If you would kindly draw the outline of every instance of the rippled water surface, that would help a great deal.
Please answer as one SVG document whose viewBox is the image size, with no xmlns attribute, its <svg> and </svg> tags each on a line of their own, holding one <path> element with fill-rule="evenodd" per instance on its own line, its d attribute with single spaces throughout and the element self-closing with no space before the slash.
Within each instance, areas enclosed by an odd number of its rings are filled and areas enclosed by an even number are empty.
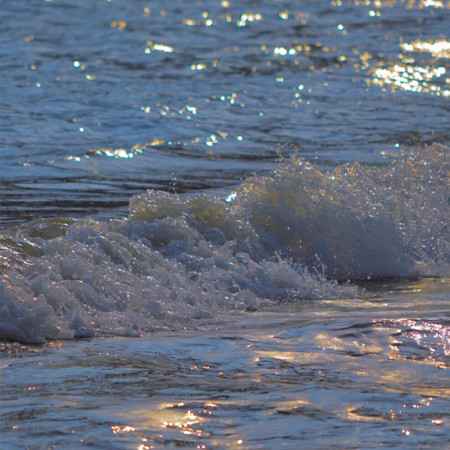
<svg viewBox="0 0 450 450">
<path fill-rule="evenodd" d="M 449 443 L 450 241 L 449 179 L 450 5 L 440 0 L 270 1 L 0 0 L 0 384 L 2 448 L 233 448 L 350 448 L 395 447 L 444 448 Z"/>
<path fill-rule="evenodd" d="M 439 318 L 448 313 L 448 285 L 438 280 L 399 286 L 388 295 L 374 295 L 370 300 L 303 302 L 277 312 L 259 312 L 246 317 L 235 317 L 233 322 L 218 329 L 138 340 L 115 338 L 69 343 L 54 343 L 43 348 L 25 348 L 11 345 L 4 346 L 2 406 L 4 414 L 3 436 L 5 448 L 50 448 L 54 445 L 58 448 L 92 446 L 96 448 L 292 448 L 348 448 L 397 447 L 444 448 L 448 440 L 448 422 L 450 418 L 448 373 L 449 329 Z"/>
<path fill-rule="evenodd" d="M 433 142 L 448 143 L 448 25 L 450 18 L 447 2 L 437 1 L 216 1 L 136 1 L 2 0 L 0 19 L 2 23 L 0 56 L 1 178 L 2 223 L 14 223 L 39 216 L 78 215 L 126 205 L 131 194 L 150 188 L 181 192 L 234 185 L 254 171 L 271 168 L 277 157 L 294 151 L 327 165 L 350 160 L 381 162 L 392 151 Z"/>
</svg>

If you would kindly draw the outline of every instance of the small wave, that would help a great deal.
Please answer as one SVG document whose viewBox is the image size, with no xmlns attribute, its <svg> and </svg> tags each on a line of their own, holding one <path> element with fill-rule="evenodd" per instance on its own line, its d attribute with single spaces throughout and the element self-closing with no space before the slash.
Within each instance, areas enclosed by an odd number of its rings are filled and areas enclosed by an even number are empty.
<svg viewBox="0 0 450 450">
<path fill-rule="evenodd" d="M 279 164 L 270 174 L 249 179 L 225 198 L 208 194 L 183 196 L 157 191 L 149 191 L 131 198 L 129 218 L 107 221 L 55 219 L 31 223 L 9 230 L 0 240 L 3 251 L 0 288 L 0 338 L 40 344 L 47 339 L 115 334 L 131 336 L 157 330 L 173 330 L 189 328 L 237 310 L 254 309 L 266 301 L 353 297 L 359 293 L 357 286 L 337 281 L 435 275 L 447 276 L 449 267 L 448 198 L 449 148 L 435 144 L 411 156 L 403 157 L 384 167 L 369 167 L 354 163 L 325 172 L 299 157 Z"/>
</svg>

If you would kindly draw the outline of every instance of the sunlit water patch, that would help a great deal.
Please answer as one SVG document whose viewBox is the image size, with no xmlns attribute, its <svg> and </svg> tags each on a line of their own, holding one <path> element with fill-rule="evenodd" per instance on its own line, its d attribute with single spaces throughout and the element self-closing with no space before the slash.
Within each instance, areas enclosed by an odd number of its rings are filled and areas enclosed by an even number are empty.
<svg viewBox="0 0 450 450">
<path fill-rule="evenodd" d="M 450 42 L 445 40 L 439 40 L 435 41 L 414 41 L 410 43 L 399 44 L 404 52 L 399 55 L 400 62 L 390 62 L 376 67 L 370 70 L 373 78 L 370 82 L 376 85 L 383 86 L 390 86 L 394 89 L 399 88 L 408 91 L 418 93 L 424 93 L 446 97 L 450 96 L 450 80 L 445 61 L 450 57 Z M 431 62 L 423 58 L 415 58 L 411 57 L 416 53 L 425 53 L 434 58 Z"/>
<path fill-rule="evenodd" d="M 63 448 L 90 445 L 100 448 L 164 448 L 176 446 L 199 448 L 290 448 L 307 445 L 312 448 L 334 447 L 343 448 L 379 446 L 445 447 L 448 437 L 449 404 L 448 371 L 448 283 L 441 280 L 428 280 L 419 283 L 399 284 L 391 292 L 386 285 L 376 287 L 372 299 L 316 301 L 303 302 L 270 312 L 257 312 L 232 317 L 230 322 L 218 328 L 204 328 L 201 332 L 154 336 L 146 339 L 114 338 L 58 343 L 37 348 L 3 344 L 2 373 L 2 431 L 5 447 L 52 445 Z M 415 319 L 419 309 L 421 320 Z"/>
</svg>

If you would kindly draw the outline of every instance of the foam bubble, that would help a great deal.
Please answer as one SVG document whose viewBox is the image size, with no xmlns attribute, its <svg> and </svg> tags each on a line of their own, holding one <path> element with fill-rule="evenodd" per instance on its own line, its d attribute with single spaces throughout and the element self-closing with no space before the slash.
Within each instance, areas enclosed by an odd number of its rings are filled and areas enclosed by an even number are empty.
<svg viewBox="0 0 450 450">
<path fill-rule="evenodd" d="M 449 261 L 448 230 L 448 148 L 434 145 L 412 156 L 401 158 L 386 167 L 367 167 L 354 163 L 325 172 L 298 157 L 282 163 L 271 174 L 250 178 L 224 199 L 217 195 L 197 195 L 183 196 L 150 190 L 130 199 L 130 213 L 128 219 L 107 221 L 54 219 L 34 222 L 8 231 L 0 239 L 4 251 L 0 288 L 0 336 L 5 339 L 39 343 L 48 339 L 103 335 L 136 335 L 157 330 L 174 330 L 193 327 L 234 311 L 258 308 L 261 302 L 358 296 L 358 288 L 334 280 L 448 274 Z"/>
</svg>

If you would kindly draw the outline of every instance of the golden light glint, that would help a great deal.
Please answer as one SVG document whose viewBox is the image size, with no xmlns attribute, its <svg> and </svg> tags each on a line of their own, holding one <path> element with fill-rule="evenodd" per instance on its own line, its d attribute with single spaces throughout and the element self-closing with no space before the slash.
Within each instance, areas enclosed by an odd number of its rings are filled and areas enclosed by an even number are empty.
<svg viewBox="0 0 450 450">
<path fill-rule="evenodd" d="M 201 436 L 205 433 L 198 425 L 206 419 L 197 415 L 193 410 L 188 408 L 183 401 L 175 403 L 162 403 L 150 409 L 140 409 L 134 411 L 129 415 L 137 426 L 123 426 L 115 425 L 111 427 L 112 433 L 117 434 L 131 432 L 135 431 L 139 428 L 140 429 L 156 428 L 162 431 L 165 429 L 174 429 L 185 435 Z M 205 408 L 217 408 L 216 404 L 205 402 Z M 145 437 L 140 440 L 147 443 L 148 439 Z"/>
<path fill-rule="evenodd" d="M 216 403 L 208 401 L 208 402 L 205 403 L 205 406 L 208 407 L 217 408 L 219 405 Z"/>
<path fill-rule="evenodd" d="M 359 55 L 359 56 L 361 60 L 361 69 L 365 69 L 369 67 L 369 63 L 368 62 L 371 58 L 372 60 L 372 56 L 369 52 L 365 52 Z"/>
<path fill-rule="evenodd" d="M 154 43 L 151 41 L 147 41 L 147 46 L 144 51 L 148 54 L 153 52 L 157 52 L 172 53 L 175 49 L 171 46 L 163 44 Z"/>
<path fill-rule="evenodd" d="M 206 139 L 206 145 L 208 146 L 212 146 L 218 143 L 217 135 L 213 134 Z"/>
<path fill-rule="evenodd" d="M 111 20 L 110 25 L 112 28 L 116 28 L 120 31 L 121 31 L 127 26 L 127 22 L 125 21 L 112 21 Z"/>
<path fill-rule="evenodd" d="M 196 415 L 192 410 L 188 410 L 187 413 L 183 414 L 177 413 L 167 420 L 163 420 L 162 424 L 164 428 L 175 428 L 180 430 L 183 434 L 188 435 L 195 435 L 200 436 L 203 434 L 203 430 L 196 428 L 191 427 L 203 421 L 204 419 Z"/>
<path fill-rule="evenodd" d="M 436 8 L 445 8 L 446 6 L 444 2 L 440 0 L 421 0 L 420 3 L 420 7 L 423 8 L 431 7 Z M 450 5 L 446 7 L 450 9 Z"/>
<path fill-rule="evenodd" d="M 204 70 L 206 69 L 206 65 L 202 63 L 198 63 L 196 64 L 192 64 L 190 68 L 191 68 L 191 70 L 195 71 L 195 70 L 199 71 Z"/>
<path fill-rule="evenodd" d="M 82 159 L 89 159 L 91 156 L 96 155 L 105 156 L 120 159 L 132 159 L 135 155 L 143 153 L 143 151 L 149 148 L 161 145 L 165 143 L 165 140 L 161 140 L 157 138 L 154 138 L 153 141 L 143 144 L 138 144 L 134 145 L 131 149 L 127 150 L 122 148 L 115 149 L 109 148 L 99 148 L 91 149 L 85 154 L 81 156 L 70 156 L 66 157 L 66 160 L 78 162 L 81 162 Z M 84 131 L 84 128 L 80 128 L 80 131 Z"/>
<path fill-rule="evenodd" d="M 439 8 L 450 8 L 450 3 L 442 0 L 354 0 L 354 4 L 357 6 L 367 6 L 372 5 L 377 8 L 387 7 L 391 8 L 400 3 L 406 4 L 407 9 Z M 342 6 L 343 2 L 342 0 L 334 0 L 331 2 L 332 6 Z"/>
<path fill-rule="evenodd" d="M 195 26 L 200 24 L 200 22 L 190 19 L 185 19 L 183 20 L 183 24 L 184 24 L 188 26 Z"/>
<path fill-rule="evenodd" d="M 177 109 L 173 109 L 167 105 L 162 105 L 159 103 L 155 104 L 159 109 L 159 114 L 165 117 L 176 117 L 181 116 L 186 118 L 186 120 L 191 120 L 192 116 L 197 115 L 198 108 L 190 105 L 185 105 L 184 107 Z M 148 114 L 152 110 L 150 106 L 141 106 L 140 109 Z"/>
<path fill-rule="evenodd" d="M 126 425 L 124 426 L 114 425 L 112 426 L 111 427 L 111 431 L 115 434 L 126 433 L 136 431 L 136 428 Z"/>
<path fill-rule="evenodd" d="M 450 96 L 450 89 L 442 87 L 432 82 L 446 74 L 446 67 L 435 67 L 427 66 L 423 67 L 398 63 L 397 64 L 389 65 L 385 67 L 376 67 L 371 70 L 372 77 L 371 84 L 377 85 L 383 87 L 387 85 L 407 91 L 419 93 L 428 93 L 440 96 L 446 97 Z"/>
<path fill-rule="evenodd" d="M 230 105 L 234 105 L 242 107 L 245 107 L 245 103 L 244 103 L 238 99 L 238 94 L 234 92 L 230 93 L 232 94 L 220 95 L 222 96 L 213 95 L 210 100 L 220 100 L 220 101 L 229 103 Z"/>
<path fill-rule="evenodd" d="M 297 53 L 296 49 L 293 48 L 287 49 L 283 47 L 275 47 L 273 51 L 274 54 L 277 55 L 283 56 L 290 55 L 294 55 Z"/>
<path fill-rule="evenodd" d="M 81 64 L 81 62 L 76 60 L 77 61 L 73 61 L 73 67 L 78 68 L 81 70 L 84 70 L 85 69 L 85 65 Z"/>
<path fill-rule="evenodd" d="M 236 24 L 237 24 L 238 27 L 243 27 L 247 25 L 249 23 L 256 21 L 261 21 L 262 19 L 262 15 L 258 13 L 245 13 L 240 16 L 240 17 Z"/>
<path fill-rule="evenodd" d="M 429 53 L 433 56 L 439 58 L 445 58 L 450 59 L 450 41 L 442 39 L 443 40 L 429 41 L 421 41 L 417 40 L 410 43 L 401 43 L 400 45 L 403 50 L 409 52 L 425 52 Z"/>
</svg>

